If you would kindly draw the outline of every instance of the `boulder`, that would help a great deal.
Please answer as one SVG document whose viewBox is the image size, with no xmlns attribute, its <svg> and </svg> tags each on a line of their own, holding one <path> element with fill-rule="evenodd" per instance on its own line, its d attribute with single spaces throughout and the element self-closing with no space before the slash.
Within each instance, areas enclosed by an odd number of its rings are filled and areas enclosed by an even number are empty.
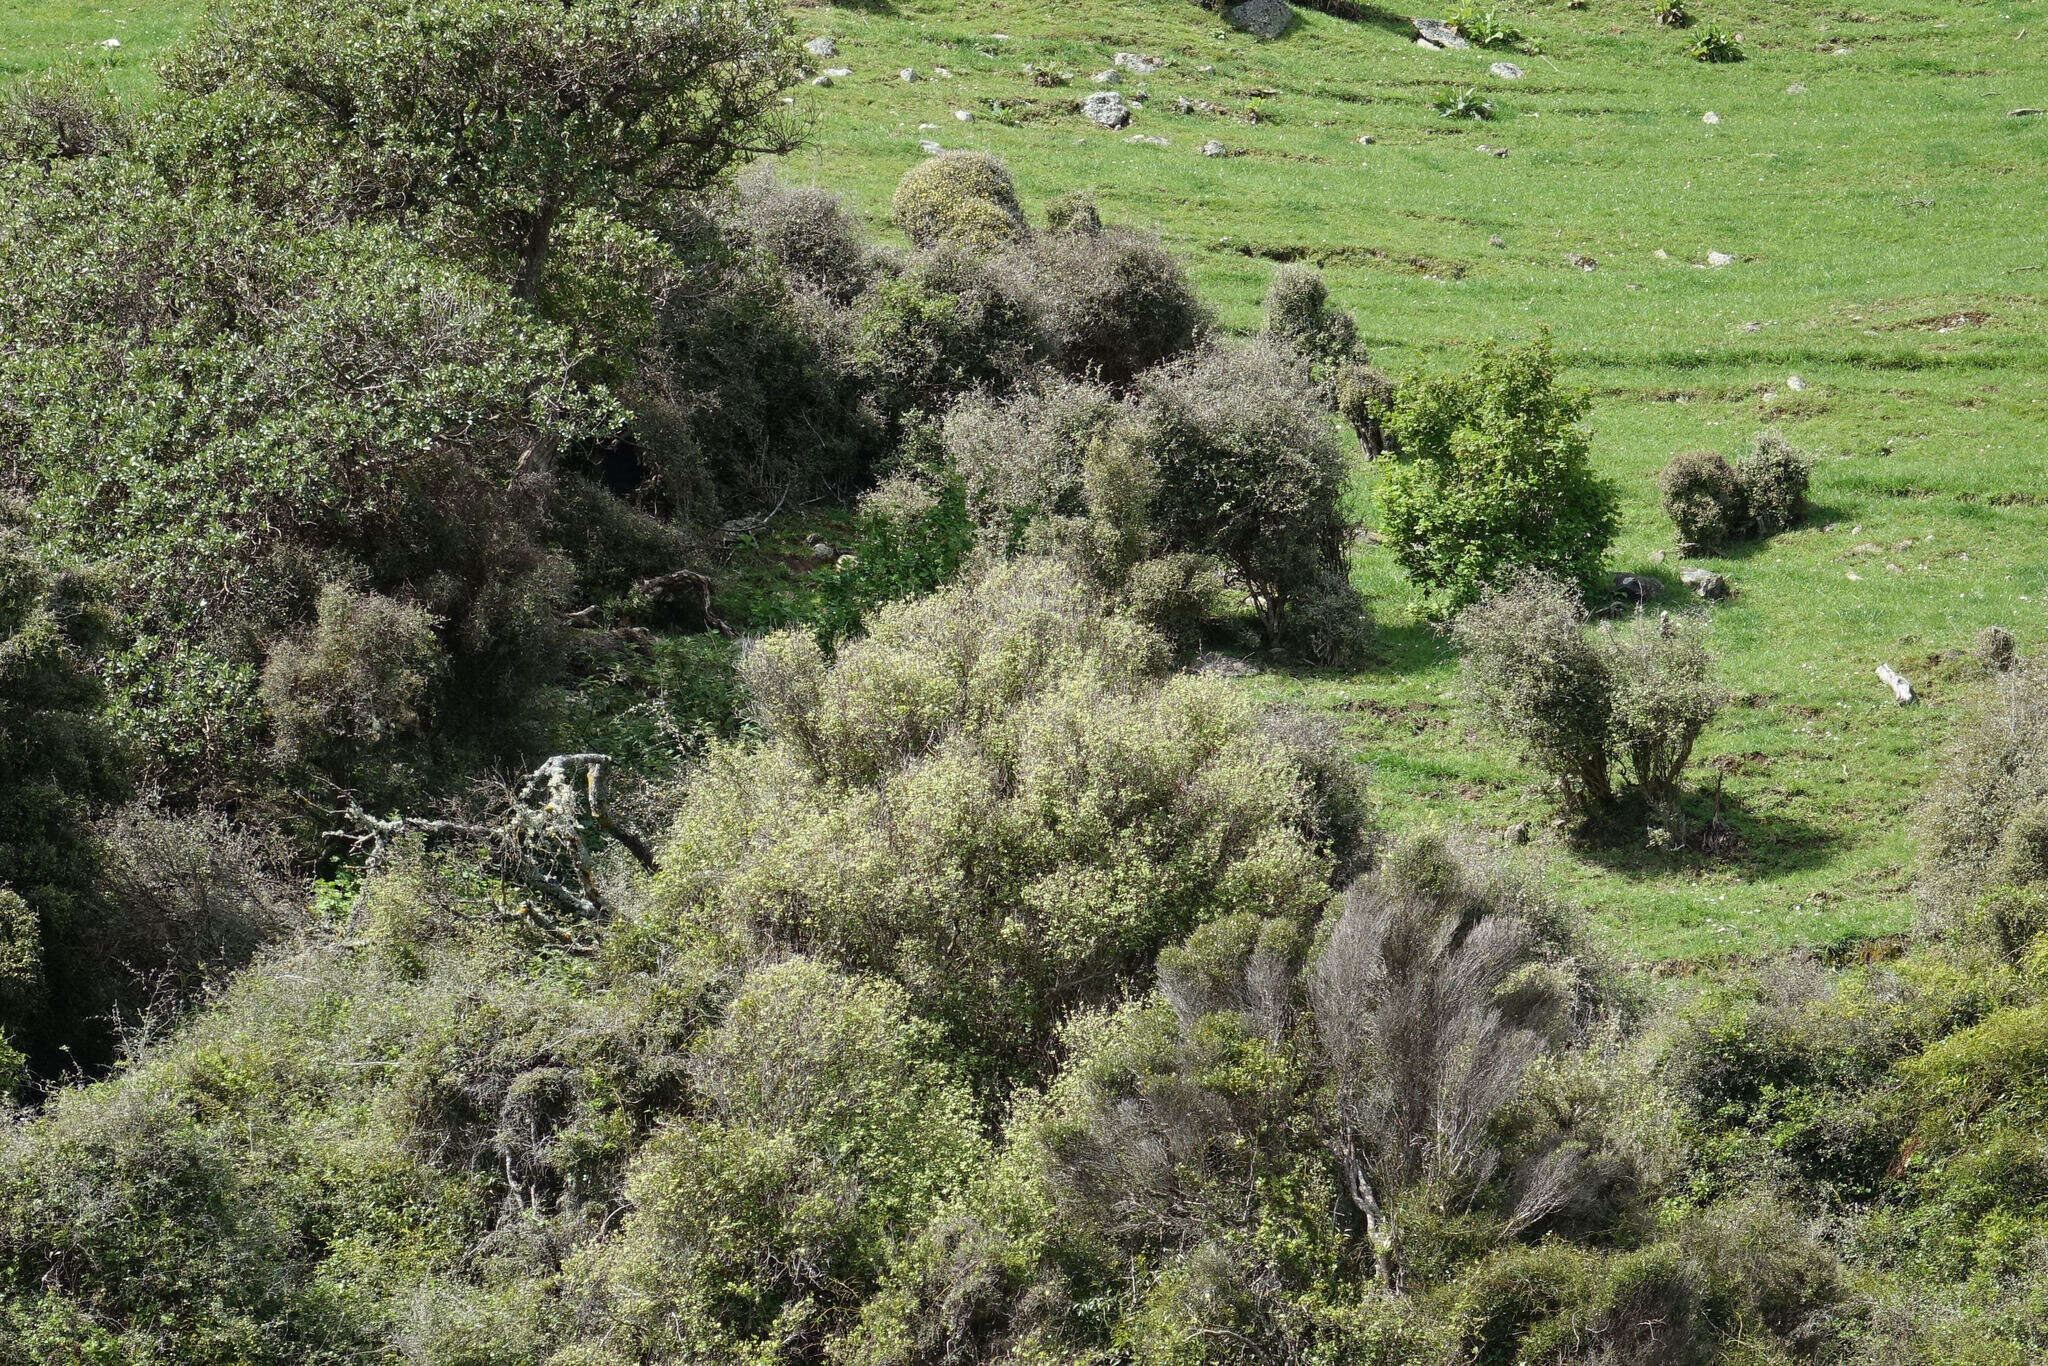
<svg viewBox="0 0 2048 1366">
<path fill-rule="evenodd" d="M 1679 576 L 1682 583 L 1693 590 L 1697 596 L 1704 600 L 1712 601 L 1728 598 L 1730 591 L 1725 575 L 1699 567 L 1687 567 L 1680 570 Z"/>
<path fill-rule="evenodd" d="M 1219 141 L 1213 139 L 1204 143 L 1201 149 L 1202 155 L 1210 157 L 1220 157 L 1230 155 L 1227 147 Z"/>
<path fill-rule="evenodd" d="M 822 88 L 829 88 L 833 86 L 834 82 L 832 78 L 828 75 L 820 74 L 810 81 L 811 86 Z"/>
<path fill-rule="evenodd" d="M 1471 46 L 1454 25 L 1440 20 L 1417 17 L 1411 20 L 1421 40 L 1437 48 L 1460 50 L 1467 49 Z"/>
<path fill-rule="evenodd" d="M 1285 0 L 1245 0 L 1228 8 L 1227 17 L 1232 25 L 1259 38 L 1271 40 L 1279 37 L 1293 20 L 1293 10 Z"/>
<path fill-rule="evenodd" d="M 1118 129 L 1128 125 L 1132 113 L 1118 92 L 1106 90 L 1091 94 L 1081 101 L 1080 108 L 1082 115 L 1097 126 L 1109 129 Z"/>
<path fill-rule="evenodd" d="M 810 55 L 820 57 L 832 57 L 838 55 L 836 45 L 830 37 L 821 36 L 808 41 L 804 45 L 804 50 Z"/>
<path fill-rule="evenodd" d="M 1521 78 L 1524 73 L 1520 67 L 1511 62 L 1502 61 L 1493 63 L 1489 68 L 1490 74 L 1497 78 L 1512 80 Z"/>
<path fill-rule="evenodd" d="M 1130 52 L 1117 52 L 1113 58 L 1113 66 L 1122 68 L 1137 76 L 1144 76 L 1152 74 L 1162 69 L 1165 64 L 1164 59 Z"/>
<path fill-rule="evenodd" d="M 1652 600 L 1661 594 L 1662 584 L 1654 578 L 1627 573 L 1616 573 L 1611 576 L 1611 583 L 1617 596 L 1632 603 L 1640 604 Z"/>
<path fill-rule="evenodd" d="M 1734 256 L 1717 251 L 1709 251 L 1707 258 L 1708 265 L 1714 267 L 1721 267 L 1732 263 L 1736 260 Z"/>
<path fill-rule="evenodd" d="M 899 80 L 905 82 L 915 82 L 919 78 L 914 68 L 905 68 L 898 71 L 898 76 Z"/>
</svg>

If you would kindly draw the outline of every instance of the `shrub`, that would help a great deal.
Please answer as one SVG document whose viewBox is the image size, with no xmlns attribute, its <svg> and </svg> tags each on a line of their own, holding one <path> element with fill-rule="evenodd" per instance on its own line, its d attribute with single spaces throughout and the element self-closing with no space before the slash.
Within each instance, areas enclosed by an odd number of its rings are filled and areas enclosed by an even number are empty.
<svg viewBox="0 0 2048 1366">
<path fill-rule="evenodd" d="M 1007 391 L 1050 351 L 1036 301 L 986 261 L 955 247 L 942 247 L 913 258 L 898 275 L 871 288 L 857 303 L 849 360 L 883 413 L 897 425 L 913 411 L 936 418 L 961 394 L 981 386 Z"/>
<path fill-rule="evenodd" d="M 1656 19 L 1659 25 L 1676 28 L 1690 27 L 1692 20 L 1687 0 L 1662 0 L 1656 11 Z"/>
<path fill-rule="evenodd" d="M 1523 565 L 1584 583 L 1595 579 L 1619 522 L 1614 488 L 1594 475 L 1587 460 L 1588 436 L 1580 424 L 1589 406 L 1585 395 L 1558 385 L 1558 360 L 1547 339 L 1507 350 L 1487 345 L 1472 370 L 1457 376 L 1419 379 L 1403 384 L 1388 426 L 1398 459 L 1376 490 L 1384 536 L 1412 580 L 1453 610 L 1468 605 L 1506 569 Z"/>
<path fill-rule="evenodd" d="M 127 151 L 132 141 L 131 129 L 117 108 L 90 87 L 82 70 L 52 70 L 40 75 L 17 80 L 0 87 L 0 167 L 12 162 L 48 163 Z"/>
<path fill-rule="evenodd" d="M 1311 360 L 1335 367 L 1353 359 L 1360 348 L 1356 324 L 1347 311 L 1330 307 L 1326 286 L 1319 272 L 1305 267 L 1282 265 L 1276 270 L 1266 296 L 1264 334 L 1268 339 L 1291 347 Z"/>
<path fill-rule="evenodd" d="M 1087 514 L 1082 475 L 1087 451 L 1112 427 L 1128 420 L 1128 412 L 1105 387 L 1048 373 L 1038 375 L 1009 395 L 977 392 L 964 396 L 945 416 L 940 440 L 947 467 L 962 481 L 967 508 L 986 539 L 1003 552 L 1019 548 L 1028 526 L 1046 519 L 1069 519 Z"/>
<path fill-rule="evenodd" d="M 739 179 L 734 204 L 736 215 L 756 248 L 775 260 L 793 286 L 844 305 L 861 292 L 873 277 L 871 254 L 857 223 L 838 195 L 818 187 L 786 186 L 767 167 L 750 171 Z"/>
<path fill-rule="evenodd" d="M 1039 1072 L 1056 1023 L 1069 1011 L 1143 978 L 1159 948 L 1229 905 L 1307 910 L 1328 895 L 1327 865 L 1310 840 L 1311 799 L 1291 759 L 1261 733 L 1256 712 L 1215 682 L 1154 679 L 1161 642 L 1123 619 L 1101 616 L 1089 591 L 1067 571 L 1043 561 L 1016 560 L 921 601 L 884 608 L 829 666 L 810 636 L 776 635 L 754 647 L 744 665 L 763 748 L 714 747 L 683 805 L 664 857 L 656 914 L 642 933 L 678 921 L 742 954 L 778 945 L 900 981 L 920 1013 L 939 1022 L 982 1080 Z"/>
<path fill-rule="evenodd" d="M 1479 48 L 1511 46 L 1533 54 L 1539 50 L 1520 29 L 1511 24 L 1506 16 L 1491 10 L 1482 10 L 1474 6 L 1466 6 L 1452 16 L 1450 21 L 1462 36 Z"/>
<path fill-rule="evenodd" d="M 1462 91 L 1453 89 L 1442 91 L 1431 104 L 1443 118 L 1491 119 L 1496 111 L 1494 103 L 1474 88 L 1468 88 Z"/>
<path fill-rule="evenodd" d="M 1020 253 L 1015 262 L 1040 301 L 1053 354 L 1069 373 L 1124 386 L 1141 371 L 1193 349 L 1209 329 L 1211 317 L 1178 263 L 1149 235 L 1099 227 L 1093 231 L 1065 230 L 1040 239 Z"/>
<path fill-rule="evenodd" d="M 1808 514 L 1807 492 L 1814 461 L 1775 432 L 1758 432 L 1753 438 L 1749 450 L 1736 464 L 1733 474 L 1740 487 L 1751 535 L 1769 537 L 1796 526 Z"/>
<path fill-rule="evenodd" d="M 2033 659 L 1998 677 L 1995 695 L 1982 718 L 1955 743 L 1921 811 L 1921 907 L 1931 926 L 1963 941 L 1964 946 L 2017 956 L 2036 932 L 2042 912 L 2028 897 L 2048 890 L 2048 663 Z"/>
<path fill-rule="evenodd" d="M 1705 63 L 1730 63 L 1744 60 L 1744 53 L 1736 37 L 1718 29 L 1709 28 L 1703 31 L 1687 50 L 1688 54 L 1696 60 Z"/>
<path fill-rule="evenodd" d="M 1135 439 L 1158 468 L 1158 520 L 1170 549 L 1214 555 L 1224 563 L 1249 597 L 1268 646 L 1292 642 L 1289 612 L 1293 604 L 1312 591 L 1333 593 L 1331 574 L 1343 577 L 1346 526 L 1338 505 L 1344 478 L 1342 454 L 1305 364 L 1291 353 L 1263 343 L 1237 348 L 1213 347 L 1145 375 L 1137 400 L 1143 425 Z M 1318 608 L 1327 630 L 1330 603 Z"/>
<path fill-rule="evenodd" d="M 1086 235 L 1099 232 L 1103 226 L 1092 195 L 1084 191 L 1069 191 L 1056 196 L 1045 205 L 1043 212 L 1048 232 Z"/>
<path fill-rule="evenodd" d="M 363 773 L 382 748 L 424 735 L 432 716 L 435 691 L 445 658 L 437 636 L 438 619 L 417 605 L 331 583 L 321 589 L 311 624 L 271 646 L 260 689 L 277 745 L 289 763 L 310 763 L 336 776 Z"/>
<path fill-rule="evenodd" d="M 1369 364 L 1355 361 L 1341 367 L 1337 373 L 1335 389 L 1336 410 L 1359 437 L 1368 459 L 1376 459 L 1389 449 L 1387 425 L 1393 411 L 1396 395 L 1395 386 L 1382 370 Z"/>
<path fill-rule="evenodd" d="M 1749 518 L 1743 487 L 1723 457 L 1711 451 L 1680 453 L 1665 466 L 1658 479 L 1665 511 L 1676 527 L 1682 548 L 1709 553 L 1741 534 Z"/>
<path fill-rule="evenodd" d="M 918 249 L 953 246 L 979 251 L 994 251 L 1028 238 L 1029 230 L 1009 173 L 1000 160 L 986 153 L 957 151 L 933 156 L 904 173 L 892 198 L 892 219 Z"/>
<path fill-rule="evenodd" d="M 1611 765 L 1624 764 L 1642 798 L 1658 811 L 1670 811 L 1694 743 L 1718 710 L 1720 695 L 1708 679 L 1710 660 L 1695 624 L 1672 621 L 1652 622 L 1640 617 L 1617 629 L 1589 633 L 1583 602 L 1572 585 L 1532 570 L 1509 575 L 1454 620 L 1452 635 L 1461 651 L 1461 671 L 1487 726 L 1526 747 L 1535 762 L 1558 779 L 1566 809 L 1588 816 L 1612 800 Z"/>
<path fill-rule="evenodd" d="M 735 161 L 795 145 L 782 120 L 781 92 L 796 81 L 802 58 L 779 11 L 757 0 L 691 7 L 654 0 L 593 0 L 568 7 L 543 0 L 449 0 L 427 12 L 378 0 L 285 0 L 279 3 L 213 6 L 166 63 L 165 84 L 196 105 L 183 116 L 196 126 L 234 124 L 234 146 L 209 148 L 191 169 L 215 162 L 265 195 L 318 194 L 357 214 L 440 212 L 501 264 L 499 278 L 529 302 L 541 299 L 558 233 L 588 211 L 650 225 L 674 198 L 706 189 Z"/>
</svg>

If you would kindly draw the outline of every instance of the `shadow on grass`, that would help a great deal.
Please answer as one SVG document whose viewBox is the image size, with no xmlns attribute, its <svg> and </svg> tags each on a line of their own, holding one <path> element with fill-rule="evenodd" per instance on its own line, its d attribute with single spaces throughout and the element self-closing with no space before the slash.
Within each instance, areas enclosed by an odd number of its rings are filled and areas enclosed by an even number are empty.
<svg viewBox="0 0 2048 1366">
<path fill-rule="evenodd" d="M 1258 666 L 1271 674 L 1302 681 L 1353 682 L 1390 679 L 1428 670 L 1455 660 L 1455 652 L 1446 634 L 1429 622 L 1409 622 L 1397 625 L 1374 626 L 1369 656 L 1357 666 L 1344 667 L 1315 664 L 1280 652 L 1253 651 Z"/>
<path fill-rule="evenodd" d="M 1580 828 L 1570 837 L 1573 851 L 1605 870 L 1634 882 L 1709 870 L 1739 870 L 1749 878 L 1773 878 L 1821 867 L 1831 861 L 1841 841 L 1837 833 L 1781 813 L 1761 816 L 1736 791 L 1719 793 L 1719 828 L 1714 827 L 1717 797 L 1712 792 L 1693 792 L 1683 799 L 1682 808 L 1690 837 L 1684 846 L 1656 847 L 1648 840 L 1653 824 L 1646 809 L 1627 803 L 1606 817 Z M 1703 842 L 1718 846 L 1710 852 L 1696 847 Z"/>
<path fill-rule="evenodd" d="M 1414 31 L 1407 18 L 1373 6 L 1355 3 L 1351 0 L 1299 0 L 1303 7 L 1363 26 L 1377 28 L 1404 37 L 1413 37 Z"/>
</svg>

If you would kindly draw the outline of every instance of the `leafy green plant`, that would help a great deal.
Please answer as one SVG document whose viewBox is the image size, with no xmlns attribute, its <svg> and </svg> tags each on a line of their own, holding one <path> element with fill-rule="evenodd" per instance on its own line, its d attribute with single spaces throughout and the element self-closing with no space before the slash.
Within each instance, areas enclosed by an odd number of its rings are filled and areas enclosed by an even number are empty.
<svg viewBox="0 0 2048 1366">
<path fill-rule="evenodd" d="M 1737 37 L 1721 30 L 1710 28 L 1703 31 L 1687 49 L 1688 53 L 1694 60 L 1706 63 L 1730 63 L 1742 61 L 1745 55 Z"/>
<path fill-rule="evenodd" d="M 1468 7 L 1452 16 L 1450 22 L 1469 42 L 1481 48 L 1512 47 L 1532 54 L 1540 50 L 1522 30 L 1510 23 L 1504 15 L 1490 9 L 1482 10 L 1476 7 Z"/>
<path fill-rule="evenodd" d="M 1433 102 L 1433 106 L 1444 118 L 1468 118 L 1478 120 L 1492 119 L 1496 111 L 1494 104 L 1473 86 L 1461 91 L 1453 89 L 1444 91 Z"/>
<path fill-rule="evenodd" d="M 1687 0 L 1663 0 L 1656 12 L 1656 22 L 1662 26 L 1682 29 L 1690 26 L 1693 20 L 1687 4 Z"/>
</svg>

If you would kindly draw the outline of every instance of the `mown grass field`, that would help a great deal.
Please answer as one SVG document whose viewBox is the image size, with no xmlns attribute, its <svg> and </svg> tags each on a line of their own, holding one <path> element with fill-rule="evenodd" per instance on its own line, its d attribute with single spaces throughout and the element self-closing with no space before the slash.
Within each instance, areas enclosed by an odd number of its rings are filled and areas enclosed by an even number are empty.
<svg viewBox="0 0 2048 1366">
<path fill-rule="evenodd" d="M 1943 655 L 2000 623 L 2037 651 L 2048 633 L 2048 116 L 2008 113 L 2048 105 L 2048 6 L 1929 2 L 1840 7 L 1699 3 L 1693 31 L 1658 28 L 1649 0 L 1502 7 L 1543 51 L 1425 52 L 1393 14 L 1352 22 L 1304 11 L 1281 39 L 1260 43 L 1183 0 L 1100 0 L 1054 7 L 1009 0 L 885 0 L 795 10 L 801 37 L 831 36 L 850 75 L 794 95 L 811 140 L 785 173 L 843 191 L 885 236 L 889 190 L 926 139 L 1006 157 L 1032 207 L 1064 189 L 1092 189 L 1107 219 L 1156 229 L 1192 269 L 1230 329 L 1250 330 L 1275 261 L 1317 263 L 1390 371 L 1455 365 L 1470 341 L 1550 330 L 1594 402 L 1595 458 L 1624 494 L 1626 524 L 1611 567 L 1663 576 L 1679 609 L 1673 532 L 1658 509 L 1653 474 L 1675 450 L 1737 447 L 1769 425 L 1819 455 L 1815 515 L 1804 528 L 1704 564 L 1729 574 L 1738 596 L 1711 609 L 1722 680 L 1735 699 L 1702 746 L 1698 783 L 1719 790 L 1747 852 L 1713 861 L 1616 842 L 1575 844 L 1553 828 L 1536 773 L 1467 726 L 1451 658 L 1384 549 L 1363 547 L 1355 572 L 1376 600 L 1385 646 L 1373 668 L 1345 676 L 1269 673 L 1245 685 L 1334 716 L 1370 762 L 1390 821 L 1536 825 L 1535 855 L 1638 956 L 1702 959 L 1886 934 L 1911 923 L 1912 807 L 1984 683 L 1976 670 Z M 198 5 L 17 0 L 0 17 L 0 73 L 84 57 L 124 94 L 147 98 L 150 58 Z M 1165 70 L 1119 87 L 1145 107 L 1118 133 L 1092 128 L 1073 109 L 1118 50 L 1169 58 Z M 1471 85 L 1495 101 L 1493 120 L 1449 122 L 1430 106 L 1439 92 Z M 1740 33 L 1747 61 L 1707 66 L 1684 52 L 1705 26 Z M 1901 709 L 1872 673 L 1888 660 L 1921 686 L 1922 701 Z M 1231 115 L 1175 114 L 1175 95 L 1224 105 Z M 1026 64 L 1072 75 L 1066 85 L 1034 86 Z M 1488 74 L 1504 58 L 1524 69 L 1518 81 Z M 1237 155 L 1201 156 L 1212 137 Z"/>
</svg>

